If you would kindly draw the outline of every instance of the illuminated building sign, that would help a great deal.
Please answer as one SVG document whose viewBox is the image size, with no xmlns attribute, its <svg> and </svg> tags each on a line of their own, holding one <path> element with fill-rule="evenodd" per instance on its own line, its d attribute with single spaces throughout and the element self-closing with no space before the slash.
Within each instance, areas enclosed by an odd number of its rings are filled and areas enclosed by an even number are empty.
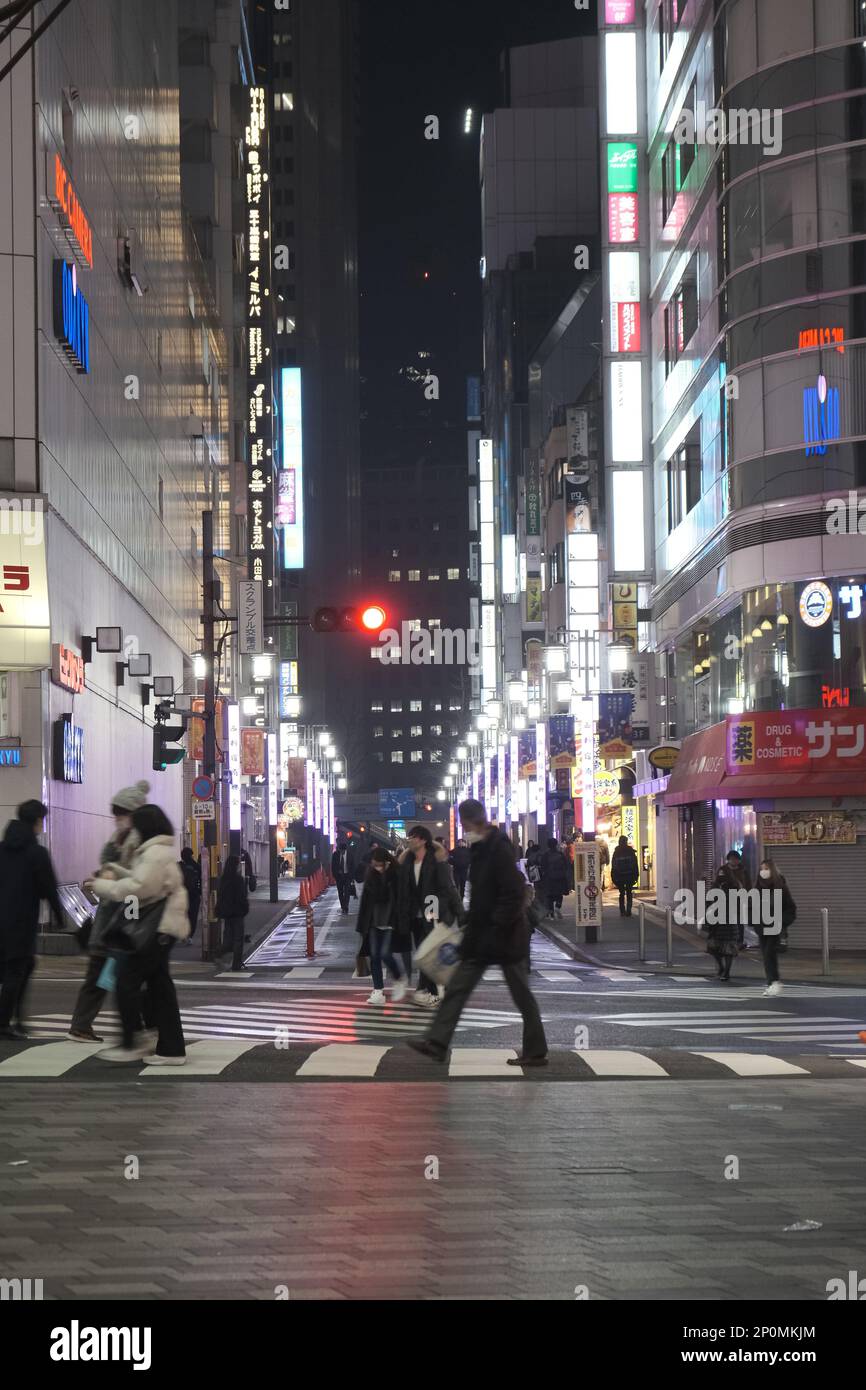
<svg viewBox="0 0 866 1390">
<path fill-rule="evenodd" d="M 611 403 L 611 461 L 616 463 L 641 462 L 643 457 L 642 376 L 640 362 L 614 362 L 610 363 Z"/>
<path fill-rule="evenodd" d="M 845 351 L 844 345 L 845 331 L 843 327 L 823 327 L 811 329 L 800 330 L 798 344 L 798 351 L 811 350 L 826 346 L 835 346 L 837 351 L 843 355 Z"/>
<path fill-rule="evenodd" d="M 828 586 L 821 581 L 815 581 L 806 585 L 802 592 L 799 602 L 799 611 L 801 619 L 805 625 L 815 628 L 823 625 L 831 617 L 833 604 L 832 594 Z"/>
<path fill-rule="evenodd" d="M 93 268 L 92 239 L 92 230 L 79 202 L 68 174 L 58 154 L 53 156 L 53 169 L 48 178 L 48 199 L 58 216 L 76 260 L 85 268 Z"/>
<path fill-rule="evenodd" d="M 298 693 L 298 661 L 281 661 L 279 669 L 279 694 L 280 718 L 290 718 L 295 717 L 290 702 Z"/>
<path fill-rule="evenodd" d="M 846 616 L 850 620 L 858 619 L 863 611 L 862 597 L 863 593 L 863 585 L 848 583 L 840 587 L 839 592 L 840 605 L 844 606 L 847 610 Z"/>
<path fill-rule="evenodd" d="M 245 133 L 246 157 L 246 222 L 247 244 L 246 319 L 248 368 L 247 386 L 249 446 L 247 488 L 248 546 L 248 577 L 272 585 L 272 529 L 273 518 L 271 373 L 270 350 L 270 261 L 267 114 L 267 89 L 252 86 L 249 90 L 249 118 Z"/>
<path fill-rule="evenodd" d="M 304 522 L 302 389 L 301 368 L 284 368 L 281 373 L 281 469 L 279 475 L 279 498 L 278 523 L 283 527 L 283 564 L 286 569 L 295 570 L 304 568 Z"/>
<path fill-rule="evenodd" d="M 21 766 L 26 764 L 26 759 L 25 752 L 19 747 L 2 747 L 0 750 L 0 767 L 7 766 Z"/>
<path fill-rule="evenodd" d="M 609 193 L 638 193 L 638 147 L 635 143 L 611 142 L 607 146 L 607 173 Z"/>
<path fill-rule="evenodd" d="M 85 689 L 85 668 L 83 658 L 79 654 L 60 644 L 52 644 L 52 680 L 57 684 L 73 693 L 79 693 Z"/>
<path fill-rule="evenodd" d="M 822 708 L 846 707 L 850 707 L 850 688 L 846 687 L 832 687 L 828 685 L 822 685 Z"/>
<path fill-rule="evenodd" d="M 55 335 L 64 347 L 67 357 L 73 362 L 80 373 L 88 373 L 90 364 L 89 341 L 89 305 L 77 283 L 77 271 L 73 264 L 59 260 L 54 262 L 53 287 L 53 318 Z"/>
<path fill-rule="evenodd" d="M 238 704 L 234 703 L 227 706 L 227 735 L 229 778 L 229 829 L 240 831 L 241 827 L 240 744 L 240 709 Z"/>
<path fill-rule="evenodd" d="M 71 783 L 84 783 L 84 758 L 83 729 L 73 725 L 71 714 L 65 714 L 53 723 L 53 775 L 55 780 Z"/>
<path fill-rule="evenodd" d="M 635 302 L 617 303 L 611 302 L 611 351 L 615 353 L 624 353 L 641 352 L 641 329 L 640 304 Z"/>
<path fill-rule="evenodd" d="M 839 389 L 829 387 L 824 376 L 820 375 L 814 388 L 805 388 L 803 394 L 803 423 L 807 457 L 814 454 L 825 455 L 827 451 L 827 444 L 839 438 L 840 428 Z"/>
<path fill-rule="evenodd" d="M 635 10 L 636 0 L 605 0 L 605 23 L 612 25 L 631 25 L 635 23 Z"/>
<path fill-rule="evenodd" d="M 608 193 L 609 241 L 613 244 L 624 244 L 637 242 L 639 233 L 638 210 L 638 198 L 636 193 Z"/>
</svg>

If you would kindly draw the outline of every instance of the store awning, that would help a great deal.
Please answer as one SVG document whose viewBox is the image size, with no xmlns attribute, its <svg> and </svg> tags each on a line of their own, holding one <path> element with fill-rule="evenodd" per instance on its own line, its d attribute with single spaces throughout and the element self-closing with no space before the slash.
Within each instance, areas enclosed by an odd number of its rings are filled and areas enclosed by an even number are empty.
<svg viewBox="0 0 866 1390">
<path fill-rule="evenodd" d="M 775 770 L 726 772 L 726 724 L 722 722 L 686 738 L 663 795 L 664 806 L 672 806 L 712 800 L 747 801 L 789 798 L 866 796 L 866 775 L 863 771 Z"/>
</svg>

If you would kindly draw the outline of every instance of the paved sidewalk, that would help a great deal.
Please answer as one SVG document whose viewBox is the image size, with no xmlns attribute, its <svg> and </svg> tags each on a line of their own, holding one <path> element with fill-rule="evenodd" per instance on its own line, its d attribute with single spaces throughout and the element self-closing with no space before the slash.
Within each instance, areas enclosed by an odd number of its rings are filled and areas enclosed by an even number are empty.
<svg viewBox="0 0 866 1390">
<path fill-rule="evenodd" d="M 692 927 L 673 924 L 673 966 L 665 966 L 665 932 L 663 918 L 658 910 L 646 912 L 646 961 L 640 961 L 638 951 L 638 904 L 641 899 L 654 907 L 654 899 L 647 893 L 635 893 L 633 917 L 620 917 L 616 890 L 606 890 L 600 941 L 589 945 L 579 941 L 574 916 L 574 895 L 564 898 L 562 921 L 542 921 L 541 928 L 545 935 L 575 959 L 604 967 L 643 974 L 715 975 L 715 963 L 706 951 L 706 936 Z M 779 957 L 782 980 L 826 984 L 866 985 L 866 953 L 831 953 L 829 975 L 822 975 L 820 952 L 796 948 Z M 760 949 L 756 946 L 739 953 L 733 971 L 745 979 L 764 980 Z"/>
</svg>

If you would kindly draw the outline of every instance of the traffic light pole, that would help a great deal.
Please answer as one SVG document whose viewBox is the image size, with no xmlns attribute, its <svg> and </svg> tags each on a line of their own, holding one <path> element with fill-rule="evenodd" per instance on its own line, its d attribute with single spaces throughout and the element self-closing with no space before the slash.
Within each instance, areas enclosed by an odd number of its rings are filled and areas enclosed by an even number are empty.
<svg viewBox="0 0 866 1390">
<path fill-rule="evenodd" d="M 215 618 L 216 576 L 214 563 L 213 512 L 207 509 L 202 515 L 203 639 L 202 650 L 205 662 L 203 762 L 204 773 L 214 779 L 215 819 L 204 821 L 204 853 L 202 857 L 203 881 L 203 900 L 206 915 L 202 938 L 202 959 L 213 959 L 218 951 L 218 924 L 212 911 L 218 868 L 218 832 L 220 808 L 220 783 L 217 778 L 215 712 L 216 673 L 215 668 Z"/>
</svg>

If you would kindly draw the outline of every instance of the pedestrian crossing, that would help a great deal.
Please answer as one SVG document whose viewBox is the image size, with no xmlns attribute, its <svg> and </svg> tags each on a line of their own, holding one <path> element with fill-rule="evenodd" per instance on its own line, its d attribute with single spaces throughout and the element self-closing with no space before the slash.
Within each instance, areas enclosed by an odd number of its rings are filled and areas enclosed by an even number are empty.
<svg viewBox="0 0 866 1390">
<path fill-rule="evenodd" d="M 739 1037 L 764 1042 L 807 1044 L 848 1049 L 864 1026 L 863 1019 L 823 1014 L 798 1014 L 777 1009 L 764 1008 L 760 1011 L 738 1010 L 699 1010 L 679 1009 L 671 1012 L 615 1013 L 593 1016 L 597 1019 L 628 1028 L 652 1028 L 656 1030 L 711 1036 Z"/>
<path fill-rule="evenodd" d="M 150 1067 L 139 1062 L 114 1066 L 97 1057 L 101 1044 L 79 1044 L 65 1040 L 20 1044 L 0 1059 L 0 1081 L 74 1081 L 88 1084 L 103 1082 L 149 1085 L 189 1081 L 286 1082 L 435 1082 L 488 1081 L 528 1082 L 637 1081 L 747 1081 L 866 1080 L 866 1055 L 813 1056 L 670 1049 L 603 1049 L 551 1052 L 548 1067 L 525 1069 L 508 1064 L 517 1052 L 504 1048 L 453 1047 L 446 1062 L 438 1063 L 399 1044 L 346 1042 L 317 1044 L 298 1042 L 286 1045 L 249 1038 L 210 1037 L 187 1041 L 187 1063 L 179 1068 Z"/>
</svg>

